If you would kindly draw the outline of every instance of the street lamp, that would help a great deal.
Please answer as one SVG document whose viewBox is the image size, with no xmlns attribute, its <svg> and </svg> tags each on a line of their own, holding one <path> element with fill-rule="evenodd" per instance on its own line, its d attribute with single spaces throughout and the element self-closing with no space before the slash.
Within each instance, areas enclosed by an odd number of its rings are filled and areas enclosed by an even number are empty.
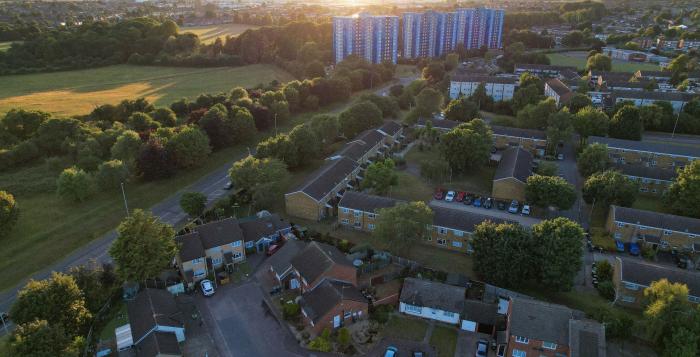
<svg viewBox="0 0 700 357">
<path fill-rule="evenodd" d="M 126 215 L 129 216 L 129 212 L 127 200 L 124 187 L 124 182 L 121 182 L 121 189 L 123 197 L 124 204 L 126 212 Z"/>
</svg>

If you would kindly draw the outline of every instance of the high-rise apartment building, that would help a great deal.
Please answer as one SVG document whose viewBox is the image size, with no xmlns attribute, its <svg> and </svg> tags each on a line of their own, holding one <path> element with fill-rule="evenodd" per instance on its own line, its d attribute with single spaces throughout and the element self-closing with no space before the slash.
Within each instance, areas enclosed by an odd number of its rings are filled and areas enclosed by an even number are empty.
<svg viewBox="0 0 700 357">
<path fill-rule="evenodd" d="M 338 63 L 348 56 L 353 54 L 363 58 L 372 63 L 380 63 L 386 61 L 396 63 L 398 51 L 398 42 L 399 20 L 397 16 L 373 16 L 365 14 L 350 16 L 341 16 L 333 17 L 333 49 L 334 61 Z"/>
<path fill-rule="evenodd" d="M 404 13 L 403 18 L 403 57 L 408 58 L 431 57 L 437 57 L 453 50 L 457 44 L 463 44 L 468 49 L 477 49 L 485 46 L 491 49 L 502 47 L 502 31 L 504 15 L 504 11 L 498 9 L 470 8 L 468 9 L 459 9 L 455 12 L 440 13 L 432 11 L 428 11 L 424 13 Z"/>
</svg>

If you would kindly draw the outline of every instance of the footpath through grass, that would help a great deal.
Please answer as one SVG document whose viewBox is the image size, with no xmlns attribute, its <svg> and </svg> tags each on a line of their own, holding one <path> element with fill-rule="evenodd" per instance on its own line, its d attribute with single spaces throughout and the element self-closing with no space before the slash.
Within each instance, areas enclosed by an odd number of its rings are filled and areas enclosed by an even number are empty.
<svg viewBox="0 0 700 357">
<path fill-rule="evenodd" d="M 227 24 L 223 24 L 202 26 L 182 27 L 180 29 L 180 33 L 192 33 L 197 35 L 202 43 L 207 44 L 213 43 L 218 38 L 224 40 L 226 36 L 235 37 L 249 29 L 255 29 L 260 26 L 241 24 L 229 23 Z"/>
<path fill-rule="evenodd" d="M 97 106 L 104 104 L 116 104 L 125 99 L 146 98 L 157 106 L 166 106 L 183 97 L 193 98 L 203 93 L 227 92 L 236 86 L 251 87 L 275 80 L 286 82 L 294 79 L 292 75 L 277 66 L 264 64 L 237 67 L 195 68 L 119 65 L 84 70 L 5 76 L 1 76 L 0 97 L 0 115 L 14 108 L 41 110 L 60 115 L 72 115 L 87 114 Z"/>
</svg>

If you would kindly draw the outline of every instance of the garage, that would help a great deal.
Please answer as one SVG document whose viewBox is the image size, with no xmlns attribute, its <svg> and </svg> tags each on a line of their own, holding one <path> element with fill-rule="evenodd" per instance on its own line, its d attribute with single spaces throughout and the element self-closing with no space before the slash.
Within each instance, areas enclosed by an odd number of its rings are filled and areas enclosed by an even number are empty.
<svg viewBox="0 0 700 357">
<path fill-rule="evenodd" d="M 465 303 L 462 315 L 463 317 L 460 328 L 465 331 L 475 332 L 493 335 L 495 332 L 499 316 L 497 313 L 498 309 L 498 305 L 485 303 L 480 301 L 472 300 L 466 300 Z"/>
</svg>

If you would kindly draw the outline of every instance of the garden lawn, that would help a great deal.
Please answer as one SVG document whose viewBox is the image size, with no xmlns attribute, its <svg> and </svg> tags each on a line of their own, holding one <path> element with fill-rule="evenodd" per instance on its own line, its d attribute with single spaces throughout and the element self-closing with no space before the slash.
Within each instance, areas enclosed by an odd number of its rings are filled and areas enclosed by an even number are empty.
<svg viewBox="0 0 700 357">
<path fill-rule="evenodd" d="M 567 52 L 561 53 L 551 53 L 546 55 L 550 60 L 551 65 L 568 66 L 572 66 L 581 70 L 585 69 L 587 61 L 586 56 L 574 55 L 567 54 Z M 628 61 L 613 60 L 612 67 L 612 71 L 623 72 L 635 72 L 638 70 L 661 70 L 658 65 L 650 63 L 626 62 Z"/>
<path fill-rule="evenodd" d="M 192 33 L 197 35 L 202 43 L 209 44 L 214 42 L 217 38 L 221 38 L 223 42 L 226 36 L 235 37 L 249 29 L 255 29 L 260 26 L 241 24 L 229 23 L 227 24 L 210 25 L 204 26 L 182 27 L 179 30 L 180 33 Z"/>
<path fill-rule="evenodd" d="M 105 325 L 102 329 L 101 333 L 99 338 L 104 341 L 115 338 L 115 329 L 119 327 L 129 323 L 126 303 L 120 300 L 117 305 L 112 308 L 111 314 L 111 318 Z"/>
<path fill-rule="evenodd" d="M 125 99 L 146 98 L 157 106 L 168 106 L 173 102 L 183 97 L 194 98 L 200 94 L 226 92 L 237 86 L 251 87 L 277 80 L 281 82 L 286 82 L 294 79 L 291 74 L 273 65 L 258 64 L 238 67 L 196 68 L 120 65 L 81 70 L 46 73 L 3 76 L 0 88 L 0 115 L 14 108 L 41 110 L 60 115 L 72 115 L 87 114 L 97 106 L 104 104 L 116 104 Z"/>
<path fill-rule="evenodd" d="M 428 326 L 425 321 L 420 319 L 394 315 L 390 319 L 385 326 L 384 331 L 385 336 L 389 337 L 409 340 L 414 341 L 422 341 L 425 335 Z"/>
<path fill-rule="evenodd" d="M 439 357 L 453 357 L 455 354 L 456 345 L 458 336 L 458 333 L 456 329 L 451 327 L 441 326 L 437 325 L 439 326 L 435 326 L 434 330 L 430 339 L 430 345 L 436 348 Z"/>
<path fill-rule="evenodd" d="M 0 357 L 10 357 L 10 353 L 7 344 L 9 337 L 8 335 L 2 335 L 4 336 L 0 336 Z"/>
</svg>

